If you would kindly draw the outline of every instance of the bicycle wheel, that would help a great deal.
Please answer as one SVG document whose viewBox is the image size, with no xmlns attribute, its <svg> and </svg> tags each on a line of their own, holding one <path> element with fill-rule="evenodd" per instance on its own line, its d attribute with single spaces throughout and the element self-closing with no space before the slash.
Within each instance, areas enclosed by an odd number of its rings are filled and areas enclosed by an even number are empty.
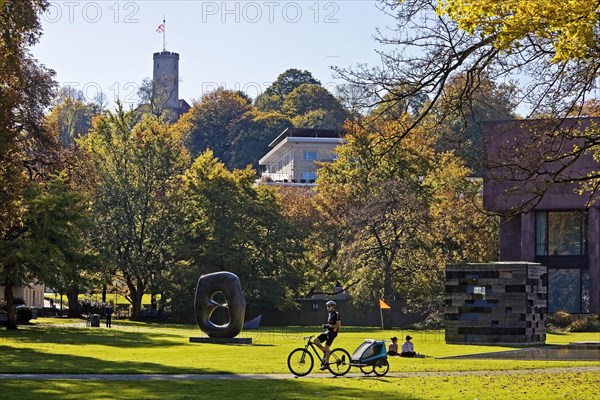
<svg viewBox="0 0 600 400">
<path fill-rule="evenodd" d="M 330 354 L 328 366 L 329 371 L 334 375 L 339 376 L 345 375 L 350 369 L 350 355 L 345 349 L 341 348 L 336 348 L 331 351 Z"/>
<path fill-rule="evenodd" d="M 374 366 L 372 365 L 366 365 L 368 366 L 364 366 L 360 367 L 361 372 L 367 375 L 373 372 L 374 370 Z"/>
<path fill-rule="evenodd" d="M 299 376 L 304 376 L 310 373 L 314 365 L 314 360 L 312 355 L 307 349 L 303 348 L 297 348 L 290 353 L 288 357 L 287 364 L 289 369 L 294 375 Z"/>
<path fill-rule="evenodd" d="M 378 376 L 384 376 L 389 370 L 389 363 L 386 358 L 382 360 L 378 361 L 373 367 L 374 373 Z"/>
</svg>

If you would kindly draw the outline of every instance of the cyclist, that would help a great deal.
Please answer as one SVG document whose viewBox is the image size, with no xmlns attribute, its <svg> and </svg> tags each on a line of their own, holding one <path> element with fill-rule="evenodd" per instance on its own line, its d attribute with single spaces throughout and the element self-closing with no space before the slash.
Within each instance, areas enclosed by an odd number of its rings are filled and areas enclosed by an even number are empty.
<svg viewBox="0 0 600 400">
<path fill-rule="evenodd" d="M 330 347 L 336 337 L 337 337 L 339 329 L 341 325 L 340 316 L 336 309 L 336 303 L 331 300 L 326 303 L 328 314 L 327 323 L 322 325 L 322 327 L 328 329 L 313 340 L 314 344 L 323 351 L 324 355 L 321 365 L 321 370 L 326 370 L 330 353 Z M 325 341 L 325 346 L 321 345 Z"/>
</svg>

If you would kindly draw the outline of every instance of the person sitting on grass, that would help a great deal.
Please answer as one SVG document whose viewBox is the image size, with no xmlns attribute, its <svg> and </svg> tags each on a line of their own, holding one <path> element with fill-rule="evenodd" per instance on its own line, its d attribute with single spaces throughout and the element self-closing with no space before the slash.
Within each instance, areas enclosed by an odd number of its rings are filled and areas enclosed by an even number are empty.
<svg viewBox="0 0 600 400">
<path fill-rule="evenodd" d="M 402 357 L 407 357 L 412 358 L 416 356 L 414 345 L 410 340 L 413 338 L 409 335 L 407 335 L 404 342 L 401 347 L 402 351 L 400 355 Z"/>
<path fill-rule="evenodd" d="M 392 342 L 389 344 L 388 349 L 387 355 L 392 356 L 397 356 L 401 355 L 398 352 L 398 338 L 396 337 L 392 337 L 391 340 Z"/>
</svg>

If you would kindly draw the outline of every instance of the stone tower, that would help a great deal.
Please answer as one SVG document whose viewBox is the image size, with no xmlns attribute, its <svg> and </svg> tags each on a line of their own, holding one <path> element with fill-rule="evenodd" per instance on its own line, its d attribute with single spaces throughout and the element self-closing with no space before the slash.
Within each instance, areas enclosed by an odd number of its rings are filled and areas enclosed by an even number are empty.
<svg viewBox="0 0 600 400">
<path fill-rule="evenodd" d="M 153 58 L 154 62 L 153 71 L 153 102 L 172 109 L 179 109 L 178 87 L 179 77 L 179 53 L 165 51 L 154 53 Z"/>
</svg>

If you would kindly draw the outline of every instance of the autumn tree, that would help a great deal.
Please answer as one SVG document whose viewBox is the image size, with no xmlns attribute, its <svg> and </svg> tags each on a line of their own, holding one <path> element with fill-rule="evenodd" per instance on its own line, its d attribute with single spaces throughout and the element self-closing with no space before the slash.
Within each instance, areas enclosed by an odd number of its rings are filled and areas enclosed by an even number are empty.
<svg viewBox="0 0 600 400">
<path fill-rule="evenodd" d="M 322 196 L 317 196 L 314 188 L 292 187 L 278 187 L 277 201 L 279 205 L 284 219 L 295 227 L 303 244 L 304 252 L 296 256 L 295 262 L 301 263 L 302 279 L 301 284 L 296 287 L 297 297 L 309 298 L 316 294 L 336 295 L 336 283 L 342 279 L 336 263 L 343 236 L 342 224 L 336 219 L 338 215 L 331 212 L 332 205 Z"/>
<path fill-rule="evenodd" d="M 175 259 L 172 252 L 171 237 L 178 222 L 175 201 L 170 195 L 179 175 L 183 173 L 189 162 L 188 154 L 178 133 L 154 116 L 145 115 L 139 123 L 134 112 L 125 112 L 118 103 L 116 111 L 104 113 L 95 123 L 88 136 L 79 142 L 86 152 L 97 175 L 88 182 L 88 189 L 92 195 L 95 226 L 95 245 L 109 270 L 128 287 L 126 297 L 132 304 L 132 317 L 140 320 L 142 297 L 153 281 L 171 266 Z"/>
<path fill-rule="evenodd" d="M 553 122 L 544 126 L 537 136 L 541 141 L 560 132 L 561 121 L 567 116 L 580 115 L 585 112 L 585 105 L 598 88 L 599 52 L 598 16 L 600 4 L 596 1 L 578 0 L 567 3 L 547 0 L 533 1 L 502 1 L 486 0 L 475 2 L 465 2 L 461 0 L 387 0 L 382 2 L 396 18 L 397 28 L 391 31 L 378 30 L 377 40 L 390 50 L 383 50 L 383 65 L 379 67 L 360 66 L 349 69 L 337 69 L 338 75 L 351 83 L 363 85 L 376 99 L 376 103 L 384 107 L 408 106 L 407 100 L 426 93 L 430 100 L 412 122 L 396 133 L 392 139 L 396 144 L 411 131 L 419 129 L 442 100 L 450 82 L 456 84 L 454 91 L 460 94 L 460 103 L 470 105 L 476 97 L 479 85 L 489 79 L 497 85 L 510 84 L 519 90 L 512 91 L 512 104 L 525 111 L 525 117 L 542 117 Z M 583 147 L 594 151 L 597 135 L 590 131 Z M 541 170 L 548 170 L 553 160 L 537 160 Z M 534 177 L 538 171 L 531 171 L 521 176 L 524 182 Z M 535 141 L 528 152 L 532 157 L 540 153 L 532 150 L 540 144 Z M 445 118 L 436 118 L 440 125 L 446 124 Z M 569 162 L 579 158 L 574 153 Z M 561 178 L 551 175 L 550 181 Z M 556 154 L 560 158 L 565 159 L 565 154 Z"/>
<path fill-rule="evenodd" d="M 55 168 L 57 146 L 48 133 L 43 124 L 44 111 L 51 102 L 55 85 L 53 80 L 54 72 L 37 63 L 29 52 L 29 48 L 37 43 L 41 35 L 39 15 L 47 9 L 49 3 L 39 0 L 25 0 L 0 2 L 0 85 L 0 246 L 10 247 L 10 243 L 21 238 L 26 232 L 27 205 L 24 199 L 26 190 L 32 182 L 43 178 Z M 5 298 L 8 308 L 9 328 L 16 328 L 12 286 L 30 276 L 26 271 L 27 265 L 16 265 L 0 256 L 0 276 L 5 289 Z M 14 268 L 19 268 L 17 275 Z"/>
<path fill-rule="evenodd" d="M 441 223 L 449 217 L 443 210 L 450 209 L 457 212 L 459 204 L 463 213 L 475 215 L 479 211 L 469 202 L 459 202 L 466 194 L 475 195 L 478 190 L 468 189 L 466 177 L 469 172 L 453 153 L 436 153 L 433 149 L 434 137 L 421 132 L 408 135 L 397 145 L 389 138 L 410 123 L 410 119 L 381 121 L 376 116 L 373 120 L 377 130 L 356 124 L 347 126 L 347 144 L 338 149 L 339 159 L 331 164 L 323 165 L 319 172 L 318 195 L 328 207 L 325 212 L 343 228 L 343 235 L 336 262 L 346 285 L 357 300 L 371 304 L 378 298 L 403 300 L 407 308 L 414 310 L 421 309 L 438 310 L 442 307 L 441 296 L 443 292 L 444 266 L 449 262 L 475 261 L 493 254 L 494 242 L 487 236 L 492 230 L 486 230 L 486 235 L 481 235 L 482 226 L 491 223 L 483 217 L 472 219 L 467 234 L 463 223 L 461 230 Z M 476 243 L 468 243 L 459 235 L 466 235 Z"/>
<path fill-rule="evenodd" d="M 139 103 L 135 111 L 141 114 L 148 113 L 161 118 L 166 121 L 175 122 L 179 117 L 177 112 L 167 106 L 168 101 L 174 94 L 175 87 L 172 83 L 172 78 L 166 77 L 162 77 L 157 80 L 153 80 L 149 78 L 144 78 L 141 83 L 137 92 Z"/>
<path fill-rule="evenodd" d="M 245 113 L 251 110 L 251 101 L 244 93 L 219 88 L 213 92 L 207 94 L 194 104 L 190 110 L 180 118 L 175 127 L 186 139 L 190 153 L 195 157 L 208 149 L 212 150 L 215 156 L 228 163 L 231 143 L 235 125 Z"/>
<path fill-rule="evenodd" d="M 280 111 L 284 101 L 288 94 L 303 84 L 312 84 L 321 85 L 320 81 L 314 78 L 310 72 L 306 70 L 301 70 L 292 68 L 281 73 L 273 83 L 255 100 L 255 104 L 258 109 L 262 111 Z"/>
<path fill-rule="evenodd" d="M 62 293 L 66 293 L 69 301 L 69 315 L 79 317 L 77 305 L 79 290 L 91 278 L 98 268 L 97 259 L 89 244 L 90 219 L 89 202 L 85 194 L 74 189 L 64 172 L 44 181 L 30 183 L 25 192 L 23 200 L 28 209 L 24 215 L 22 232 L 11 240 L 0 242 L 0 253 L 6 264 L 6 273 L 12 279 L 23 279 L 27 282 L 40 282 Z"/>
<path fill-rule="evenodd" d="M 254 108 L 241 115 L 243 116 L 233 124 L 231 132 L 231 142 L 229 152 L 229 161 L 227 165 L 230 169 L 237 168 L 244 168 L 250 164 L 256 171 L 259 168 L 258 161 L 270 150 L 268 146 L 276 137 L 288 127 L 292 127 L 292 123 L 288 117 L 276 111 L 264 112 Z"/>
<path fill-rule="evenodd" d="M 58 137 L 60 143 L 67 148 L 73 145 L 76 139 L 85 135 L 92 128 L 92 118 L 100 113 L 100 107 L 97 103 L 87 102 L 83 93 L 75 88 L 67 87 L 63 87 L 60 91 L 56 103 L 50 112 L 46 117 L 51 129 Z"/>
<path fill-rule="evenodd" d="M 444 124 L 433 124 L 437 130 L 438 137 L 434 147 L 439 151 L 453 151 L 465 161 L 467 167 L 471 169 L 474 176 L 483 177 L 484 149 L 482 133 L 482 124 L 486 121 L 514 119 L 516 116 L 513 98 L 516 89 L 513 85 L 505 84 L 497 84 L 484 75 L 478 77 L 479 81 L 468 84 L 463 80 L 468 79 L 463 75 L 459 74 L 452 77 L 445 86 L 443 93 L 433 110 L 429 119 L 444 120 Z M 465 86 L 471 86 L 471 92 L 465 100 L 464 90 Z"/>
<path fill-rule="evenodd" d="M 275 192 L 267 186 L 254 186 L 255 172 L 249 168 L 230 171 L 208 150 L 199 156 L 185 175 L 180 189 L 184 200 L 180 212 L 185 221 L 179 225 L 177 237 L 180 244 L 177 253 L 181 261 L 170 277 L 171 295 L 176 309 L 189 309 L 197 280 L 203 274 L 219 271 L 230 271 L 239 276 L 248 306 L 281 309 L 290 308 L 301 279 L 298 261 L 303 246 L 294 226 L 282 218 Z"/>
<path fill-rule="evenodd" d="M 295 69 L 288 69 L 280 75 L 264 93 L 256 98 L 255 105 L 260 111 L 277 111 L 291 119 L 294 127 L 322 129 L 340 129 L 344 122 L 350 115 L 339 100 L 325 88 L 321 85 L 320 81 L 316 80 L 309 71 L 302 71 Z"/>
<path fill-rule="evenodd" d="M 282 112 L 291 118 L 295 127 L 322 129 L 340 129 L 348 115 L 338 100 L 326 89 L 317 84 L 302 84 L 290 92 L 285 98 L 282 105 Z"/>
</svg>

